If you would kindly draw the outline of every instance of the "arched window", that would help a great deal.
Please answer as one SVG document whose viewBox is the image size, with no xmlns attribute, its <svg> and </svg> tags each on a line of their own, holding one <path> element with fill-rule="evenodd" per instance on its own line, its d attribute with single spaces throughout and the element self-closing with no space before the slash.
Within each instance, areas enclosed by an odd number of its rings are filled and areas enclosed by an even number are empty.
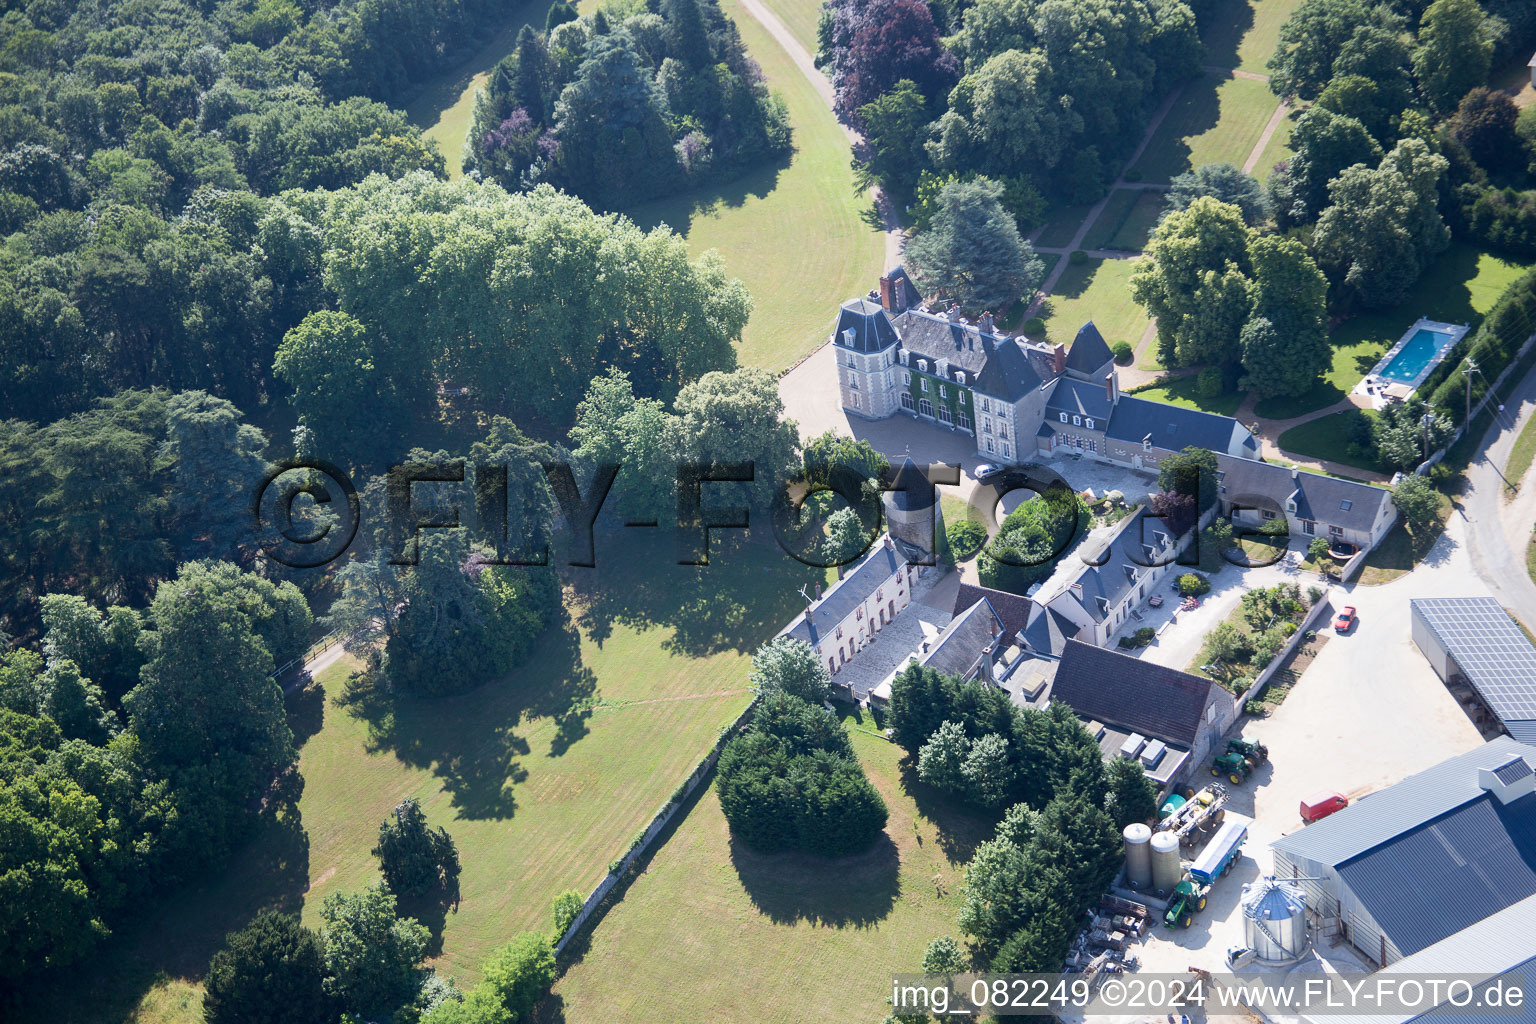
<svg viewBox="0 0 1536 1024">
<path fill-rule="evenodd" d="M 909 410 L 914 409 L 914 401 L 910 392 L 903 391 L 900 396 L 901 403 L 903 407 Z"/>
<path fill-rule="evenodd" d="M 933 408 L 931 402 L 926 398 L 921 398 L 918 404 L 918 410 L 920 414 L 931 417 L 933 414 Z"/>
</svg>

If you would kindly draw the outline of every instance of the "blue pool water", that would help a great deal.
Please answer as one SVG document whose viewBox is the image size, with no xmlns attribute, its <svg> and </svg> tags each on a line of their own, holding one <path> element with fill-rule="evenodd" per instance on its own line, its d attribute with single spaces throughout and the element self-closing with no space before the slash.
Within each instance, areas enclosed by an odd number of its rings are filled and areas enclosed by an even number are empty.
<svg viewBox="0 0 1536 1024">
<path fill-rule="evenodd" d="M 1378 376 L 1395 381 L 1411 382 L 1416 380 L 1438 355 L 1442 344 L 1450 337 L 1428 329 L 1420 329 L 1396 354 L 1389 363 L 1376 371 Z"/>
</svg>

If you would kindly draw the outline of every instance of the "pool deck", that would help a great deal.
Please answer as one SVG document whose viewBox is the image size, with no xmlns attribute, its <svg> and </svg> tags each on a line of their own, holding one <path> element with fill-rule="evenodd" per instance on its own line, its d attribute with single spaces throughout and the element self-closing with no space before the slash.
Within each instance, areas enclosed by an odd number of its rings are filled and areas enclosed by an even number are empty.
<svg viewBox="0 0 1536 1024">
<path fill-rule="evenodd" d="M 1389 349 L 1353 389 L 1352 394 L 1365 397 L 1373 408 L 1378 410 L 1391 403 L 1408 399 L 1449 352 L 1469 331 L 1469 325 L 1447 323 L 1422 318 L 1414 324 Z M 1384 373 L 1406 346 L 1423 332 L 1429 332 L 1440 338 L 1436 350 L 1412 378 L 1386 377 Z"/>
</svg>

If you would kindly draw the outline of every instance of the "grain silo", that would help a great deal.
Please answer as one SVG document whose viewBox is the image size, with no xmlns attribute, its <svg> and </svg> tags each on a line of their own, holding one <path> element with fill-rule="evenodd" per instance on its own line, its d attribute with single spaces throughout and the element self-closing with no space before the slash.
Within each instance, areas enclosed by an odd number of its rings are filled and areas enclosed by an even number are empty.
<svg viewBox="0 0 1536 1024">
<path fill-rule="evenodd" d="M 1152 886 L 1155 892 L 1162 894 L 1170 893 L 1178 884 L 1182 877 L 1179 840 L 1173 832 L 1165 831 L 1153 834 L 1150 843 Z"/>
<path fill-rule="evenodd" d="M 1128 885 L 1133 889 L 1143 890 L 1151 883 L 1152 875 L 1151 852 L 1150 847 L 1151 829 L 1144 823 L 1137 822 L 1126 826 L 1123 835 L 1126 863 L 1126 876 Z"/>
<path fill-rule="evenodd" d="M 1292 881 L 1267 876 L 1261 880 L 1244 886 L 1241 907 L 1244 918 L 1246 944 L 1256 951 L 1256 960 L 1268 964 L 1281 964 L 1293 962 L 1304 955 L 1308 946 L 1305 897 L 1301 888 Z"/>
</svg>

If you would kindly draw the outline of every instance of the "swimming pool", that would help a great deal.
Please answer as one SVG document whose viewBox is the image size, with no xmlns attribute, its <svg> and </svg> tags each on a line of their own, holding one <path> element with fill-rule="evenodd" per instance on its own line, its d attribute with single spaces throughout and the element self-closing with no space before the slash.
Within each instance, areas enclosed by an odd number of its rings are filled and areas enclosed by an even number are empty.
<svg viewBox="0 0 1536 1024">
<path fill-rule="evenodd" d="M 1421 328 L 1404 342 L 1394 355 L 1375 371 L 1375 375 L 1396 382 L 1417 383 L 1445 349 L 1449 348 L 1456 338 L 1454 333 Z"/>
</svg>

